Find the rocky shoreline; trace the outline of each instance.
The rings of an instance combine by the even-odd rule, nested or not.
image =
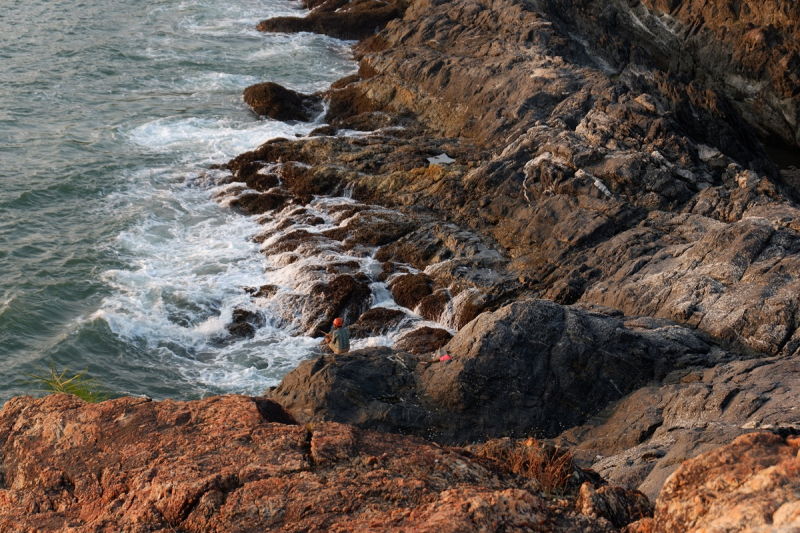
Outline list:
[[[245,100],[257,113],[278,120],[308,121],[321,114],[325,123],[306,138],[275,139],[227,163],[229,185],[218,201],[261,218],[263,254],[292,283],[248,289],[259,305],[282,311],[286,327],[316,337],[342,315],[358,340],[402,331],[394,344],[306,360],[263,398],[221,397],[195,402],[155,402],[126,398],[91,406],[66,396],[13,399],[0,412],[0,531],[323,531],[791,531],[800,526],[798,471],[800,372],[800,228],[796,170],[780,169],[770,159],[763,144],[800,147],[800,5],[786,0],[768,2],[491,0],[305,1],[309,16],[262,21],[261,31],[314,31],[352,40],[360,72],[315,95],[298,94],[268,81],[245,90]],[[486,450],[514,450],[528,442],[552,443],[570,450],[572,487],[555,497]],[[228,329],[234,335],[251,335],[263,318],[242,310]],[[393,306],[373,306],[376,285],[391,293]],[[441,347],[453,356],[451,363],[433,363],[430,354]]]

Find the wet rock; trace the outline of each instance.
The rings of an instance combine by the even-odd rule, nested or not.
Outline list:
[[[345,274],[335,276],[327,283],[319,283],[312,287],[310,293],[317,305],[317,318],[310,330],[315,332],[313,336],[320,336],[331,329],[334,318],[341,317],[346,325],[356,322],[368,306],[371,296],[371,291],[369,285],[369,279],[362,275],[356,276]]]
[[[333,423],[298,426],[280,407],[266,399],[230,395],[189,402],[163,401],[127,397],[90,405],[72,396],[58,394],[39,399],[21,397],[7,401],[0,412],[0,464],[3,474],[0,486],[0,531],[71,531],[184,531],[192,533],[243,531],[367,531],[381,529],[448,532],[530,528],[530,524],[547,525],[548,531],[614,531],[603,524],[526,490],[516,478],[465,451],[453,448],[443,448],[413,437],[379,434]]]
[[[425,326],[414,330],[406,334],[397,341],[393,347],[397,350],[406,351],[413,354],[429,354],[439,349],[452,339],[453,335],[449,332],[441,328],[434,328]]]
[[[278,292],[279,287],[275,285],[264,285],[255,290],[252,293],[253,297],[260,298],[270,298]]]
[[[347,217],[336,229],[326,232],[327,236],[340,240],[370,246],[380,246],[395,241],[413,229],[415,225],[412,220],[400,213],[378,208],[367,209]]]
[[[408,274],[395,278],[389,285],[394,300],[401,306],[414,310],[425,297],[429,296],[432,292],[431,288],[432,282],[431,278],[423,274]]]
[[[418,305],[414,310],[426,319],[433,321],[440,321],[451,299],[449,292],[445,289],[438,289],[433,293],[426,296],[420,300]]]
[[[383,335],[392,330],[397,328],[408,316],[405,312],[401,310],[382,307],[375,307],[368,310],[361,315],[356,322],[347,326],[350,331],[352,338],[367,338],[373,336]]]
[[[724,530],[733,532],[756,531],[789,531],[800,527],[800,491],[800,456],[800,439],[793,437],[785,439],[773,434],[757,433],[740,436],[730,444],[685,462],[665,484],[656,503],[654,519],[654,531],[660,533]]]
[[[262,214],[278,210],[290,203],[294,198],[279,192],[267,192],[265,193],[245,193],[238,196],[231,200],[229,206],[240,209],[245,213],[250,215],[257,214]]]
[[[238,337],[252,338],[255,334],[256,328],[261,327],[265,324],[265,318],[260,314],[249,310],[237,308],[233,311],[232,316],[231,323],[226,325],[226,329],[231,336]]]
[[[295,229],[277,237],[269,244],[262,249],[262,253],[269,256],[290,252],[295,252],[305,254],[312,253],[331,245],[331,241],[323,236],[316,233],[312,233],[305,229]],[[259,240],[265,240],[272,235],[262,235]]]
[[[301,163],[293,162],[289,162],[280,166],[279,174],[284,187],[294,195],[304,200],[304,203],[308,203],[313,195],[330,194],[340,184],[341,178],[338,174],[324,170],[322,171]]]
[[[269,32],[308,32],[319,33],[342,39],[360,39],[375,33],[390,21],[402,15],[406,8],[407,4],[404,0],[396,0],[390,3],[373,0],[367,0],[360,2],[350,2],[340,6],[338,2],[326,7],[322,4],[318,6],[305,18],[293,17],[278,17],[261,21],[256,28],[260,31]],[[339,6],[335,9],[331,10],[334,5]]]
[[[281,121],[310,121],[323,110],[320,96],[302,94],[285,88],[278,84],[271,82],[266,82],[247,87],[243,94],[244,100],[257,114]]]

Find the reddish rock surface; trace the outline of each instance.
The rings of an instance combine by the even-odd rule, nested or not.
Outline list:
[[[685,462],[666,482],[656,504],[654,522],[655,533],[726,532],[792,532],[800,530],[800,438],[792,437],[785,439],[773,434],[758,433],[741,436],[730,444]]]
[[[334,423],[298,426],[275,404],[264,399],[226,395],[191,402],[157,401],[128,397],[90,405],[72,396],[60,394],[40,399],[20,397],[7,401],[0,414],[0,532],[135,532],[170,531],[218,533],[269,531],[428,531],[432,532],[497,531],[616,531],[607,522],[578,515],[567,501],[549,501],[525,489],[525,483],[503,472],[495,463],[459,449],[444,448],[413,437],[381,434]]]

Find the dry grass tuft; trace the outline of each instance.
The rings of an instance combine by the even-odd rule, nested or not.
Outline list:
[[[549,496],[562,496],[570,490],[570,481],[573,476],[574,469],[572,453],[532,438],[522,442],[506,439],[493,440],[486,443],[481,446],[478,454],[499,462],[512,472],[520,476],[536,481],[540,491]]]

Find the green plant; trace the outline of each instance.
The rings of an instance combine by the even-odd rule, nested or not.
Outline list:
[[[59,373],[52,360],[47,370],[37,366],[39,374],[25,374],[31,378],[31,383],[42,386],[38,391],[53,393],[67,393],[75,395],[87,402],[92,403],[102,402],[110,397],[110,393],[104,389],[100,380],[94,377],[87,377],[88,367],[82,371],[68,377],[69,366]]]

